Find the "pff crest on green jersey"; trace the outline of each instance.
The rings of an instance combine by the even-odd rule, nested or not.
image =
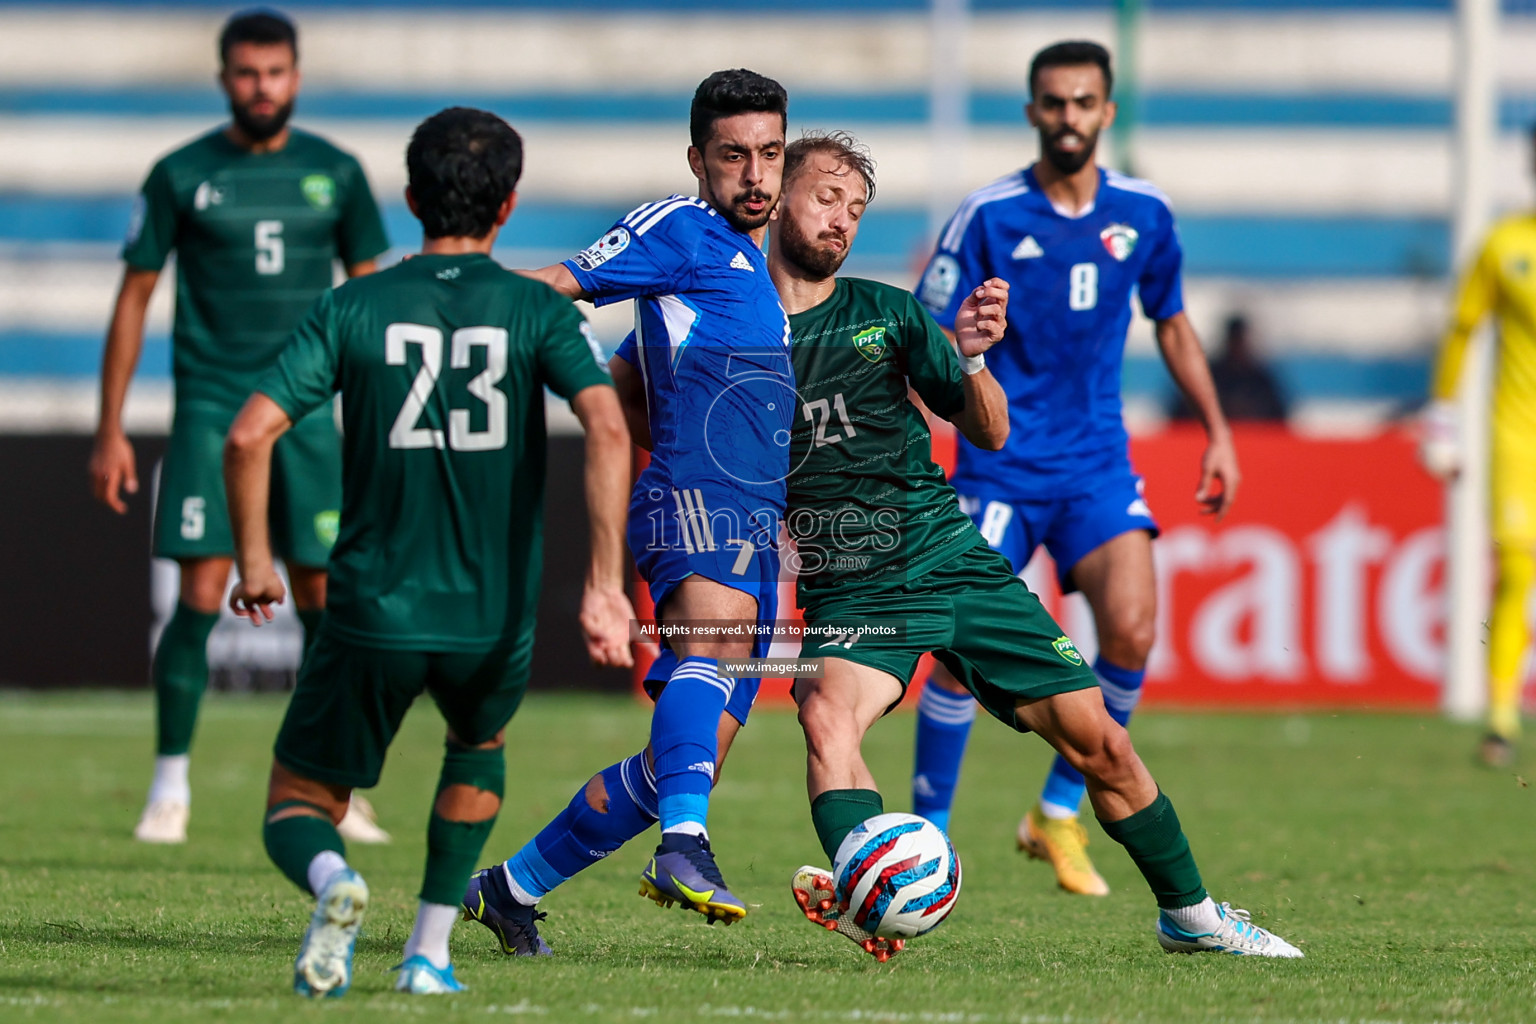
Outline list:
[[[1084,664],[1084,660],[1071,638],[1063,634],[1052,642],[1052,646],[1063,659],[1074,665],[1080,666]]]
[[[317,540],[328,549],[334,546],[339,534],[340,520],[340,512],[336,509],[320,511],[314,516],[313,523]]]
[[[336,189],[335,182],[331,177],[321,174],[312,174],[304,177],[300,182],[301,190],[306,200],[317,210],[327,210],[335,203]]]
[[[860,355],[872,363],[877,362],[882,358],[886,348],[885,334],[887,329],[882,326],[871,328],[855,333],[852,338],[853,345]]]

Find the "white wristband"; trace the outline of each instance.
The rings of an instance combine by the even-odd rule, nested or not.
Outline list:
[[[986,367],[984,355],[979,354],[975,356],[960,356],[963,373],[969,376],[978,373]]]

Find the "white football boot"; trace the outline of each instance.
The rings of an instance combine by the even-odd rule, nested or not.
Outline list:
[[[317,897],[316,905],[294,966],[294,989],[297,994],[311,998],[340,998],[350,987],[353,953],[356,940],[369,899],[369,890],[362,877],[349,867],[334,874]]]
[[[190,813],[188,802],[176,800],[152,800],[146,805],[134,832],[134,838],[140,842],[164,844],[181,844],[187,842],[187,829]]]
[[[1165,914],[1160,913],[1155,928],[1159,943],[1169,953],[1222,952],[1233,954],[1280,958],[1303,958],[1303,952],[1282,938],[1251,922],[1249,911],[1232,908],[1227,902],[1216,906],[1221,922],[1214,931],[1198,934],[1187,932]]]
[[[338,833],[348,842],[366,845],[378,845],[391,843],[391,835],[377,824],[377,816],[371,803],[362,795],[354,791],[351,796],[348,808],[342,820],[337,826]]]

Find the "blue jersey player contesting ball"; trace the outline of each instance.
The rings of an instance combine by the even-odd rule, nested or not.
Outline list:
[[[636,483],[629,514],[628,543],[654,600],[666,649],[651,670],[649,687],[656,698],[649,748],[596,774],[573,798],[569,806],[506,864],[477,873],[465,897],[465,913],[496,931],[505,952],[529,955],[548,951],[537,935],[533,907],[541,896],[660,819],[662,840],[641,877],[641,893],[665,905],[677,903],[728,924],[746,915],[746,905],[728,890],[712,856],[705,823],[715,769],[754,703],[759,680],[721,677],[719,661],[766,655],[776,612],[777,539],[785,505],[790,433],[798,406],[789,358],[789,327],[760,248],[781,187],[788,96],[777,82],[740,69],[714,73],[699,86],[692,103],[688,160],[699,185],[699,197],[676,196],[637,208],[582,254],[535,274],[568,296],[606,302],[636,299],[634,345],[611,363],[635,440],[651,450],[651,461]]]
[[[1038,52],[1031,63],[1028,119],[1040,135],[1041,160],[969,195],[948,224],[921,281],[919,297],[947,330],[961,301],[983,280],[1000,276],[1012,287],[1007,334],[988,354],[988,364],[1009,397],[1010,439],[1001,452],[986,452],[960,441],[953,484],[986,540],[1021,570],[1042,543],[1056,563],[1063,591],[1083,591],[1094,613],[1101,654],[1094,665],[1110,715],[1124,725],[1137,703],[1154,634],[1155,592],[1151,541],[1158,531],[1128,456],[1120,393],[1122,357],[1134,293],[1151,321],[1169,372],[1194,407],[1209,437],[1195,499],[1219,518],[1231,506],[1239,479],[1236,454],[1197,335],[1184,313],[1181,282],[1182,251],[1168,199],[1149,183],[1097,167],[1094,157],[1098,134],[1115,120],[1109,53],[1095,42],[1062,42]],[[913,785],[914,809],[945,829],[975,702],[941,668],[921,696]],[[1089,860],[1077,814],[1084,792],[1084,777],[1058,756],[1040,799],[1019,826],[1019,848],[1052,863],[1062,888],[1082,894],[1105,895],[1109,889]]]

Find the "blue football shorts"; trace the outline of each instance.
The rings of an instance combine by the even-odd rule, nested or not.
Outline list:
[[[752,658],[765,657],[772,643],[778,597],[779,554],[776,546],[781,512],[765,502],[765,508],[747,509],[739,497],[701,488],[660,485],[637,489],[629,510],[627,538],[641,578],[646,581],[655,607],[660,610],[683,579],[697,575],[745,593],[757,600],[756,631],[753,638]],[[744,725],[758,693],[761,678],[734,678],[726,711]],[[654,697],[677,664],[677,656],[666,647],[647,673],[645,689]]]
[[[1075,591],[1070,572],[1084,556],[1113,538],[1134,530],[1146,530],[1155,538],[1160,532],[1144,497],[1143,478],[1128,470],[1098,478],[1091,492],[1031,501],[983,494],[961,494],[960,506],[973,520],[989,545],[1007,558],[1017,573],[1022,571],[1039,545],[1043,544],[1054,561],[1063,594]]]

